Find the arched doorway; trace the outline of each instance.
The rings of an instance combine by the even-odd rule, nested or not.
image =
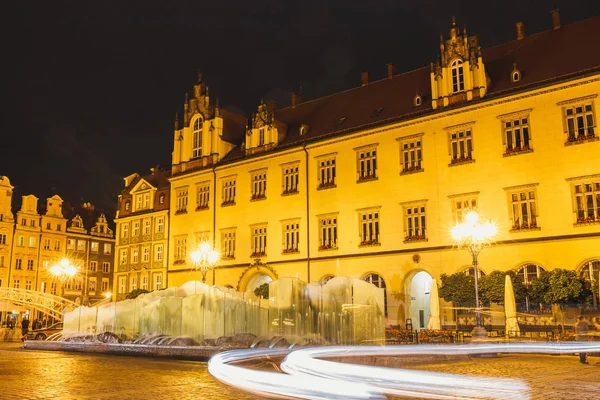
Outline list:
[[[387,294],[386,285],[384,279],[379,275],[375,273],[369,273],[361,279],[365,281],[372,284],[381,289],[384,289],[384,315],[387,319],[388,314],[387,299]]]
[[[253,291],[258,287],[259,287],[265,283],[268,283],[273,281],[272,277],[266,274],[259,273],[255,273],[249,280],[246,286],[246,291]]]
[[[410,303],[408,316],[412,321],[412,326],[414,330],[426,329],[430,314],[430,290],[433,277],[425,271],[421,271],[414,275],[410,283]]]

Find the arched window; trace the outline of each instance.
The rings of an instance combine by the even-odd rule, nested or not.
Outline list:
[[[197,118],[194,123],[193,130],[193,136],[192,157],[194,158],[202,156],[202,136],[203,122],[202,118]]]
[[[363,280],[374,285],[379,288],[384,289],[384,314],[387,318],[387,294],[386,285],[384,279],[379,275],[374,273],[370,273],[363,277]]]
[[[130,201],[126,201],[125,204],[125,210],[128,211],[130,210]]]
[[[465,275],[470,276],[474,276],[474,270],[473,266],[468,268],[464,270]],[[483,276],[485,276],[485,273],[479,268],[477,269],[478,273],[478,278],[480,278]]]
[[[530,285],[535,279],[539,278],[542,273],[546,271],[544,268],[538,265],[534,264],[529,264],[522,266],[519,270],[517,275],[520,277],[525,285]]]
[[[452,93],[460,92],[464,90],[464,83],[463,64],[461,60],[454,60],[451,65],[452,87]]]
[[[159,199],[159,204],[164,204],[165,196],[164,192],[163,194],[160,194]]]
[[[580,276],[586,280],[598,283],[597,282],[600,280],[600,260],[591,260],[593,261],[586,262],[581,269]]]

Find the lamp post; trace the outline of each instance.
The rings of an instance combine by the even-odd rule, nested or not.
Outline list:
[[[482,325],[479,301],[478,286],[478,262],[477,258],[482,249],[491,245],[497,232],[497,228],[495,224],[489,220],[482,223],[478,222],[479,216],[474,210],[466,214],[464,222],[456,224],[451,231],[452,236],[457,243],[459,249],[464,249],[470,252],[472,256],[473,270],[474,268],[475,295],[476,309],[475,307],[476,325],[473,331],[473,337],[478,338],[487,337],[487,332]]]
[[[52,266],[49,270],[52,275],[61,282],[61,297],[64,297],[64,293],[65,289],[64,286],[65,282],[73,278],[77,274],[78,270],[74,265],[72,265],[68,259],[64,258],[57,263]]]
[[[200,245],[198,250],[194,250],[191,254],[191,259],[193,263],[195,269],[200,270],[202,274],[202,282],[205,283],[208,270],[214,268],[220,258],[219,253],[215,250],[210,248],[209,244],[203,241]]]

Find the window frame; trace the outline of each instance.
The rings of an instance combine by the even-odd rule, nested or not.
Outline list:
[[[414,134],[397,138],[396,140],[399,146],[400,175],[422,172],[424,172],[423,163],[423,141],[424,133],[417,133],[419,134]],[[407,158],[411,165],[406,165]],[[415,164],[414,158],[416,158],[416,166]],[[412,162],[410,159],[412,154]],[[409,146],[414,143],[414,146]]]
[[[209,209],[210,199],[210,181],[203,181],[196,184],[196,211],[205,210]]]
[[[237,228],[227,228],[225,229],[221,229],[221,241],[222,247],[221,246],[222,255],[223,260],[231,260],[235,259],[236,245],[236,232]]]
[[[265,200],[267,197],[267,168],[261,168],[261,169],[250,171],[250,183],[251,201]]]
[[[513,156],[514,155],[530,153],[534,151],[532,141],[532,130],[531,111],[534,109],[526,109],[501,115],[497,117],[499,120],[501,125],[503,153],[503,157]],[[516,146],[517,142],[521,142],[521,146]],[[508,138],[508,134],[510,131],[510,141]],[[516,131],[518,131],[518,137]]]
[[[598,141],[600,138],[596,132],[597,124],[595,109],[595,100],[598,94],[572,99],[556,103],[561,107],[561,114],[563,125],[563,129],[565,137],[565,146],[593,141]],[[573,120],[572,129],[570,128],[569,119]],[[579,117],[581,119],[582,127],[579,123]],[[581,106],[581,112],[576,111]],[[590,125],[590,118],[592,124]]]
[[[282,229],[282,254],[295,254],[299,253],[300,229],[300,218],[293,218],[280,221]]]
[[[540,230],[540,221],[539,198],[537,190],[538,183],[529,184],[503,188],[506,192],[509,218],[511,228],[508,232],[514,232]],[[525,211],[527,212],[527,222],[520,222],[517,224],[515,221],[515,212],[519,209],[519,221],[523,218],[524,205],[526,205]],[[534,210],[532,210],[531,206],[532,202],[534,205]],[[534,197],[530,198],[532,191]],[[525,193],[525,198],[521,195]],[[515,195],[517,196],[515,201]]]
[[[600,224],[600,174],[590,175],[565,179],[569,182],[572,203],[573,217],[573,226],[584,226],[594,224]],[[592,207],[590,210],[589,199],[591,194]],[[582,191],[578,193],[577,188],[582,186]],[[586,190],[588,185],[592,190]],[[579,197],[582,199],[580,205]],[[592,215],[589,214],[591,209]]]
[[[317,179],[318,183],[317,190],[321,190],[333,188],[337,187],[337,153],[330,153],[315,157],[317,162]]]
[[[464,92],[465,90],[464,68],[464,64],[463,60],[457,58],[450,63],[451,90],[452,94]]]
[[[356,183],[360,183],[378,180],[378,148],[379,142],[354,148],[356,155],[356,169],[357,179]]]
[[[479,206],[479,191],[474,192],[464,193],[447,196],[451,200],[452,219],[452,224],[462,223],[464,215],[470,211],[477,211]],[[463,206],[468,205],[468,208]],[[460,207],[458,206],[460,203]]]
[[[266,257],[267,251],[267,241],[268,237],[267,232],[267,223],[251,224],[250,227],[250,241],[251,251],[250,258],[261,257]]]
[[[202,157],[203,149],[203,128],[204,122],[201,115],[194,120],[192,132],[192,154],[191,159]]]
[[[230,176],[221,178],[221,207],[236,205],[236,185],[237,175]]]
[[[295,161],[287,163],[281,165],[282,177],[282,196],[297,194],[299,193],[299,179],[300,161]]]
[[[445,128],[448,134],[448,151],[450,162],[448,166],[460,165],[475,162],[474,123],[472,122],[451,127]]]
[[[428,234],[427,221],[428,223],[427,207],[428,199],[421,199],[423,200],[418,200],[400,203],[403,210],[403,226],[404,238],[403,243],[408,243],[428,241]],[[415,209],[417,210],[415,215]]]
[[[176,196],[175,201],[175,215],[182,214],[186,214],[187,210],[189,195],[189,190],[188,185],[184,187],[180,187],[175,189]]]
[[[365,208],[356,210],[358,215],[358,232],[359,242],[358,246],[360,247],[381,246],[381,206],[380,206]]]
[[[317,215],[318,227],[318,251],[322,251],[337,250],[339,247],[339,212],[332,213]]]

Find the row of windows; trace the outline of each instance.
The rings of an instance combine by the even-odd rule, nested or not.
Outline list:
[[[151,254],[151,246],[145,246],[141,248],[134,247],[130,249],[126,248],[120,250],[120,264],[124,265],[129,263],[134,264],[141,262],[150,262]],[[154,247],[154,261],[162,261],[164,256],[164,248],[163,244],[155,244]]]
[[[529,113],[523,112],[502,118],[504,156],[528,153],[533,151]],[[579,104],[563,107],[567,139],[567,143],[583,140],[596,139],[592,100]],[[449,157],[451,166],[467,163],[474,161],[474,133],[470,126],[448,132]],[[422,133],[397,139],[400,146],[400,174],[423,172],[423,150]],[[378,178],[377,143],[355,149],[357,182],[373,180]],[[336,187],[336,154],[317,157],[318,179],[318,189],[326,189]],[[282,166],[282,195],[298,193],[299,173],[298,162]],[[266,199],[267,177],[266,169],[251,172],[251,201]],[[222,179],[221,206],[234,205],[236,200],[236,177]],[[206,181],[196,185],[196,210],[209,208],[210,182]],[[177,189],[176,213],[187,212],[188,198],[188,188]]]
[[[127,283],[127,276],[118,276],[117,291],[120,294],[124,294],[134,290],[138,289],[138,276],[133,276],[129,277],[129,286]],[[153,288],[150,290],[159,290],[163,288],[162,281],[163,283],[163,277],[161,273],[153,274]],[[147,274],[143,274],[140,278],[139,283],[139,288],[142,289],[149,290],[148,286],[149,278]]]
[[[145,210],[146,209],[150,209],[152,204],[151,203],[151,193],[142,193],[144,194],[139,194],[135,196],[135,200],[136,206],[135,211]],[[164,193],[160,193],[158,198],[160,199],[158,201],[160,205],[164,204],[166,197]],[[128,211],[131,209],[131,201],[126,199],[125,204],[125,210]]]
[[[79,279],[74,279],[65,283],[65,290],[69,291],[70,290],[74,290],[79,291],[83,290],[83,280]],[[96,278],[91,277],[88,281],[87,288],[88,293],[92,293],[97,292],[98,288],[97,286],[97,282]],[[101,284],[100,288],[101,292],[107,292],[109,289],[109,278],[103,278]]]
[[[537,183],[513,188],[506,188],[511,231],[534,230],[541,229],[538,222],[539,214],[537,203]],[[586,181],[576,180],[572,182],[572,191],[574,202],[574,225],[600,222],[600,174],[594,181],[591,177]],[[427,213],[426,200],[415,202],[403,203],[404,243],[427,240]],[[380,207],[359,210],[359,247],[379,245],[381,241],[380,230]],[[338,213],[318,217],[319,245],[320,251],[338,248]],[[467,212],[478,208],[478,193],[451,196],[453,218],[454,222],[462,222]],[[298,252],[300,236],[298,219],[291,222],[287,221],[282,224],[282,249],[284,254]],[[263,224],[251,227],[251,256],[262,256],[266,254],[267,225]],[[235,230],[229,229],[222,232],[221,249],[223,258],[235,258]],[[177,237],[175,245],[175,260],[184,260],[187,255],[185,237]]]
[[[135,221],[131,223],[121,223],[121,237],[125,238],[129,237],[130,233],[130,225],[131,227],[131,236],[136,237],[140,235],[140,234],[147,235],[151,234],[152,230],[152,220],[153,219],[149,218],[142,221]],[[164,232],[165,226],[165,217],[157,217],[155,224],[155,232],[160,233]]]

